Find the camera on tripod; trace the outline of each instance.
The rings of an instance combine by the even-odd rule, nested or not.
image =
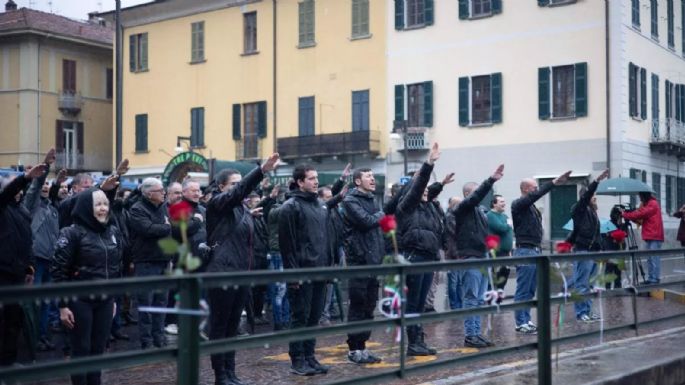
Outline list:
[[[629,203],[626,204],[615,204],[612,209],[612,211],[614,210],[618,210],[626,212],[631,212],[637,209],[631,204]]]

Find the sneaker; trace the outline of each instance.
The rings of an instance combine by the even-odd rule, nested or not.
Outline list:
[[[485,348],[489,346],[477,336],[466,336],[464,342],[464,347],[481,348]]]
[[[347,357],[350,362],[357,364],[368,364],[372,363],[369,359],[369,357],[364,355],[362,350],[352,350],[354,351],[349,351]]]
[[[425,346],[423,346],[419,343],[410,343],[407,347],[407,356],[427,356],[432,355],[428,349],[427,350]]]
[[[532,335],[537,334],[537,330],[536,328],[532,328],[528,323],[521,325],[516,327],[516,332],[523,334]]]
[[[495,345],[494,343],[484,337],[480,335],[478,335],[477,338],[487,345],[489,347],[494,347]]]
[[[315,370],[307,364],[303,358],[299,358],[293,360],[290,370],[291,373],[302,376],[311,376],[317,373]]]
[[[530,321],[528,321],[527,324],[529,327],[536,331],[538,330],[536,329],[538,329],[536,325]]]
[[[578,321],[585,323],[593,323],[597,321],[597,319],[593,319],[590,315],[586,314],[584,314],[577,318]]]
[[[178,333],[178,328],[177,324],[168,324],[164,329],[167,334],[173,335],[177,335]]]
[[[361,352],[366,361],[373,364],[382,362],[382,358],[373,354],[369,350],[365,349]]]
[[[593,321],[601,321],[602,319],[598,314],[594,313],[590,313],[589,316]]]
[[[305,360],[309,367],[315,370],[316,374],[325,374],[329,371],[330,367],[326,365],[321,364],[314,356],[309,356],[311,357],[306,357]]]

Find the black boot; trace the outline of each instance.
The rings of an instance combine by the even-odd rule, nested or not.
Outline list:
[[[225,370],[221,369],[216,369],[214,370],[215,376],[215,385],[231,385],[231,383],[229,379],[228,378],[227,373]]]
[[[427,352],[428,350],[429,355],[437,355],[437,351],[434,347],[429,347],[425,342],[425,334],[422,330],[418,335],[418,344],[422,346]]]
[[[321,364],[314,356],[309,356],[305,358],[306,363],[313,369],[315,370],[317,374],[325,374],[329,371],[330,367],[326,365]]]
[[[290,372],[301,376],[310,376],[316,374],[316,370],[310,367],[305,360],[304,357],[299,357],[295,358],[291,358],[292,362]]]
[[[236,375],[235,371],[231,370],[228,370],[226,373],[229,381],[228,383],[232,385],[245,385]]]

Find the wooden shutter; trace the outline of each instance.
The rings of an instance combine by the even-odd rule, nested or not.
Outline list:
[[[424,99],[424,127],[433,127],[433,86],[432,81],[428,81],[423,83]]]
[[[492,0],[492,6],[491,4],[492,14],[498,14],[502,13],[502,1],[500,0]]]
[[[404,120],[404,99],[405,85],[395,85],[395,120],[400,121]]]
[[[647,116],[647,98],[646,75],[646,69],[641,67],[640,72],[640,95],[641,101],[640,105],[641,115],[640,113],[641,119],[646,120]]]
[[[467,0],[459,0],[459,19],[464,20],[468,19],[470,17],[469,6],[469,1]]]
[[[361,31],[361,12],[360,8],[361,8],[360,0],[352,0],[352,37],[361,35],[360,29]]]
[[[491,119],[492,123],[502,123],[502,77],[501,73],[495,73],[491,75]]]
[[[672,108],[672,104],[671,97],[672,99],[671,90],[671,85],[670,81],[666,80],[665,81],[665,102],[666,106],[665,110],[666,112],[666,116],[665,114],[666,119],[671,118],[673,113]]]
[[[148,151],[148,118],[147,114],[140,114],[135,116],[136,132],[135,131],[136,139],[136,151]]]
[[[459,126],[465,127],[469,125],[469,83],[470,79],[467,77],[460,77],[458,82],[459,90],[458,88],[459,98],[458,104],[459,108]]]
[[[56,120],[55,139],[55,146],[56,152],[61,153],[59,152],[64,152],[65,147],[64,138],[63,125],[61,120]]]
[[[72,60],[63,59],[63,83],[62,87],[64,92],[76,92],[76,62]]]
[[[666,211],[669,215],[674,211],[673,208],[673,193],[672,195],[673,187],[673,181],[674,177],[670,175],[666,175],[665,178],[665,194]]]
[[[659,86],[659,78],[657,74],[652,74],[651,80],[652,92],[652,105],[651,112],[652,120],[656,121],[659,117],[659,90],[658,92]]]
[[[434,1],[432,0],[424,0],[424,24],[427,25],[432,25],[434,22]]]
[[[233,140],[241,140],[241,104],[233,104],[232,109],[232,136]]]
[[[550,2],[550,0],[538,0],[538,6],[548,6]]]
[[[398,30],[402,30],[404,27],[404,0],[395,0],[395,29]]]
[[[76,124],[77,146],[77,151],[79,155],[85,154],[84,153],[84,123],[82,122],[77,122]]]
[[[682,84],[680,85],[681,89],[681,95],[680,104],[681,118],[681,122],[685,122],[685,84]]]
[[[629,63],[629,116],[637,116],[637,93],[636,80],[637,82],[636,75],[636,67],[633,63]]]
[[[257,103],[257,115],[258,121],[257,132],[259,138],[265,138],[267,135],[267,103],[264,101]]]
[[[130,72],[135,72],[136,70],[136,35],[133,34],[129,36],[129,58]]]
[[[667,38],[669,48],[674,48],[674,0],[667,0]]]
[[[140,64],[141,70],[147,70],[148,68],[148,33],[144,33],[140,35],[140,42],[139,40],[140,48]]]
[[[539,119],[545,120],[550,118],[550,71],[549,67],[542,67],[538,69],[538,81],[539,113]]]
[[[583,117],[587,116],[588,110],[587,73],[587,63],[576,63],[575,66],[575,111],[576,117]]]

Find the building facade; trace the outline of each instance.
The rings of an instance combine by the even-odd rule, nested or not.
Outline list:
[[[113,31],[101,25],[77,21],[60,16],[24,8],[18,10],[12,1],[7,1],[5,13],[0,13],[0,124],[0,163],[1,167],[36,164],[41,161],[48,149],[55,147],[57,151],[57,167],[63,167],[73,171],[108,171],[112,169],[112,43]]]

